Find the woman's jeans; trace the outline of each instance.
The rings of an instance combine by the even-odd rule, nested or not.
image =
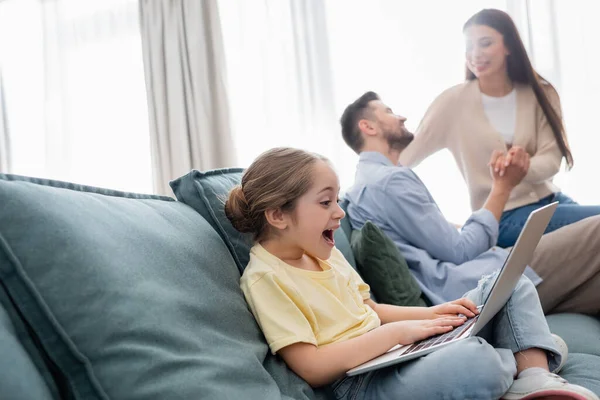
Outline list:
[[[552,218],[549,223],[545,233],[551,232],[562,227],[594,215],[600,215],[600,206],[586,206],[580,205],[564,194],[560,192],[541,199],[539,202],[523,206],[503,213],[499,225],[499,235],[497,245],[504,248],[513,247],[529,215],[532,211],[556,201],[560,202]]]
[[[561,356],[556,348],[544,316],[535,287],[528,278],[522,276],[508,302],[488,324],[476,336],[465,339],[417,359],[356,376],[343,378],[331,385],[337,399],[351,400],[362,399],[366,400],[429,399],[497,399],[505,393],[512,383],[516,372],[516,363],[513,353],[531,348],[540,348],[548,351],[549,369],[553,370],[559,365]],[[481,305],[487,297],[497,273],[482,279],[478,287],[464,295]]]

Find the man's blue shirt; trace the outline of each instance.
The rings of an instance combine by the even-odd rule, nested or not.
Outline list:
[[[498,222],[489,210],[481,209],[472,214],[460,231],[445,219],[425,185],[410,168],[395,165],[380,152],[362,152],[360,156],[354,184],[345,194],[349,201],[348,216],[353,229],[360,229],[368,219],[380,228],[399,248],[425,295],[435,304],[456,299],[475,287],[481,278],[501,268],[508,255],[507,251],[495,246],[498,235]],[[525,273],[537,286],[542,279],[528,266]]]

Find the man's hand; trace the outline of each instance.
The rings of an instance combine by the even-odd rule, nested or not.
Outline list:
[[[476,304],[467,298],[461,298],[456,300],[449,302],[430,307],[428,308],[431,312],[431,317],[432,319],[444,317],[453,317],[457,316],[461,314],[467,317],[473,317],[477,314],[479,314]]]

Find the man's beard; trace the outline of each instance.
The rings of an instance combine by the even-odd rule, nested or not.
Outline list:
[[[384,136],[388,142],[390,148],[395,150],[402,151],[413,141],[414,137],[413,133],[410,132],[404,127],[400,133],[396,132],[384,132]]]

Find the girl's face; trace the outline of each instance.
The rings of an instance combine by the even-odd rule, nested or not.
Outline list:
[[[485,25],[472,25],[465,30],[466,50],[466,62],[469,69],[478,79],[507,74],[506,58],[509,52],[504,43],[503,37],[497,30]]]
[[[346,215],[338,204],[339,184],[338,177],[328,163],[318,160],[313,167],[313,183],[309,191],[298,199],[295,210],[288,217],[288,228],[284,233],[286,242],[304,252],[317,258],[324,260],[328,259],[335,244],[334,237],[334,231],[340,227],[340,220]]]

